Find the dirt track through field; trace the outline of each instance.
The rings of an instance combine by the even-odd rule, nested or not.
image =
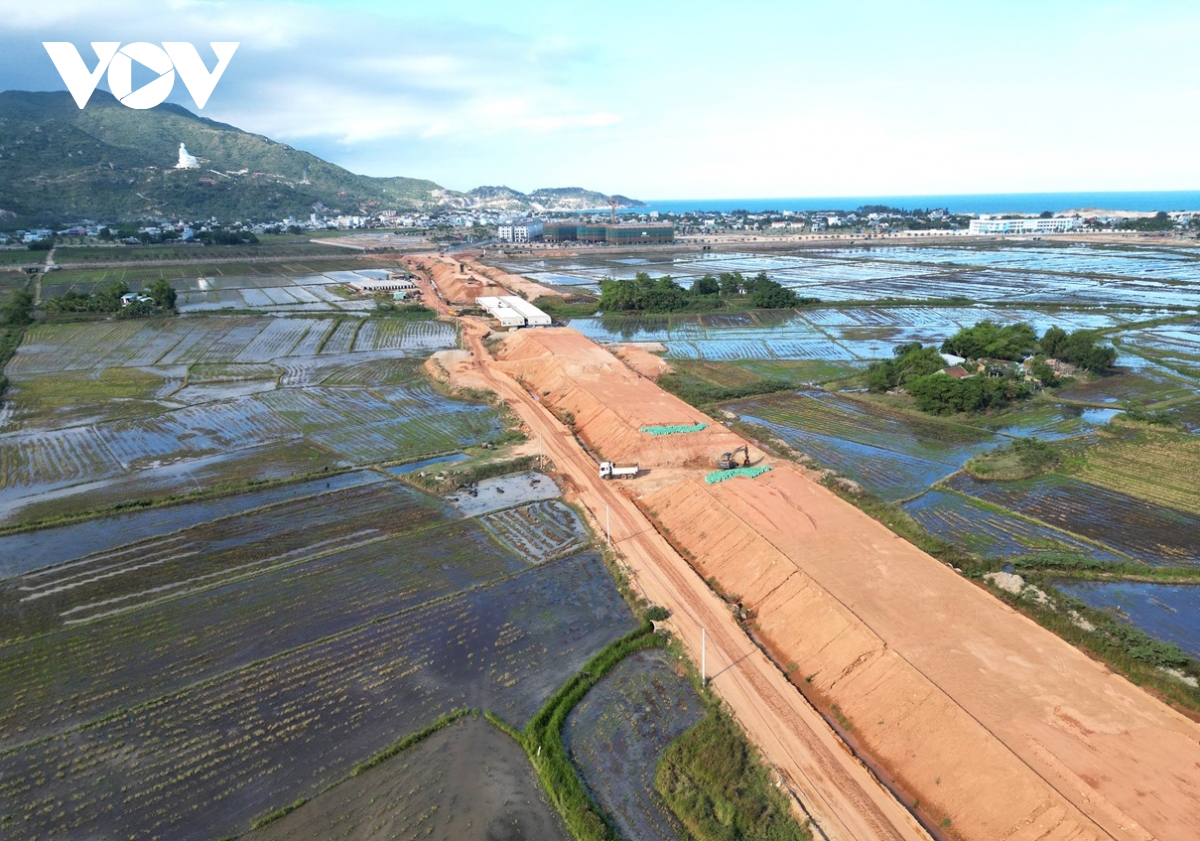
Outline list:
[[[769,762],[779,768],[828,838],[925,838],[910,814],[870,775],[790,682],[753,644],[703,578],[711,577],[755,612],[761,637],[780,663],[791,663],[815,699],[852,724],[854,738],[887,773],[922,803],[922,814],[951,837],[978,839],[1188,839],[1200,837],[1200,728],[906,542],[783,462],[762,477],[705,485],[702,471],[682,467],[726,450],[730,433],[717,423],[703,433],[655,438],[637,434],[638,422],[661,422],[673,413],[694,412],[571,330],[526,331],[505,340],[496,363],[482,349],[483,324],[469,321],[465,334],[474,358],[459,361],[456,374],[466,382],[504,392],[603,532],[609,516],[614,540],[649,600],[672,608],[674,628],[699,661],[700,628],[707,628],[709,675]],[[545,410],[572,411],[580,438],[604,454],[635,454],[650,474],[628,483],[605,483],[572,434]],[[658,529],[689,550],[691,565],[672,548]],[[634,494],[657,521],[657,530],[633,501]],[[505,374],[519,374],[531,393]]]
[[[630,567],[638,585],[651,602],[668,606],[673,612],[671,624],[699,661],[701,628],[706,629],[708,671],[715,689],[723,696],[770,764],[779,769],[827,839],[928,839],[918,824],[851,754],[828,725],[738,627],[729,610],[646,519],[631,499],[599,478],[595,462],[577,445],[572,434],[497,364],[492,363],[481,341],[486,329],[477,321],[465,321],[464,337],[473,358],[460,361],[451,373],[457,382],[502,392],[543,447],[546,455],[576,490],[574,497],[588,509],[599,532],[610,526],[613,541]]]

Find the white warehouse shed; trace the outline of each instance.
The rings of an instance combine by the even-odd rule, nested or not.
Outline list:
[[[551,326],[552,320],[550,316],[518,296],[504,296],[500,297],[482,296],[476,299],[477,305],[483,308],[505,328]]]

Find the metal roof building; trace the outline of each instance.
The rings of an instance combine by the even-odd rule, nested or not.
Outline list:
[[[518,296],[481,296],[476,299],[476,304],[484,309],[504,327],[509,328],[551,326],[552,320],[550,316]]]

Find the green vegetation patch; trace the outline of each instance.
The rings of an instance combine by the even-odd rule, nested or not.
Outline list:
[[[1102,431],[1096,444],[1083,449],[1067,466],[1067,472],[1093,484],[1171,508],[1194,513],[1200,512],[1200,483],[1196,478],[1200,473],[1200,437],[1183,432],[1151,425],[1117,422]]]
[[[756,376],[750,372],[727,363],[688,363],[683,364],[673,363],[677,371],[658,377],[658,385],[691,405],[701,407],[715,403],[792,390],[793,383],[783,378]]]
[[[1060,462],[1060,453],[1050,444],[1030,437],[1017,439],[1005,446],[974,457],[966,462],[963,469],[973,477],[985,480],[1018,480],[1032,477],[1053,469]]]
[[[714,711],[675,742],[664,755],[656,775],[656,788],[674,813],[697,841],[803,841],[811,836],[791,818],[789,805],[736,725],[727,715]]]
[[[50,415],[47,419],[59,424],[72,417],[117,417],[133,414],[158,413],[164,409],[157,404],[150,405],[165,381],[160,375],[132,368],[103,368],[97,372],[85,371],[67,371],[56,374],[49,373],[20,379],[17,400],[24,423]],[[143,401],[135,408],[131,408],[128,401]]]
[[[704,312],[728,308],[745,309],[787,309],[819,303],[819,299],[798,297],[794,291],[760,273],[748,280],[739,273],[722,274],[719,278],[708,275],[696,279],[690,288],[683,288],[669,276],[651,278],[646,272],[638,272],[633,280],[605,280],[600,283],[601,292],[598,308],[604,312],[638,312],[649,313]]]

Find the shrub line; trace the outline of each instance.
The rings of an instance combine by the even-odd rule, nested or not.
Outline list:
[[[522,733],[491,713],[486,713],[485,718],[520,744],[527,754],[549,798],[562,817],[570,833],[580,841],[618,841],[619,837],[608,819],[592,799],[572,763],[562,739],[562,731],[569,713],[597,682],[628,655],[643,649],[665,645],[667,640],[655,633],[652,622],[645,621],[641,626],[607,646],[589,660],[581,670],[564,683],[532,718]]]

